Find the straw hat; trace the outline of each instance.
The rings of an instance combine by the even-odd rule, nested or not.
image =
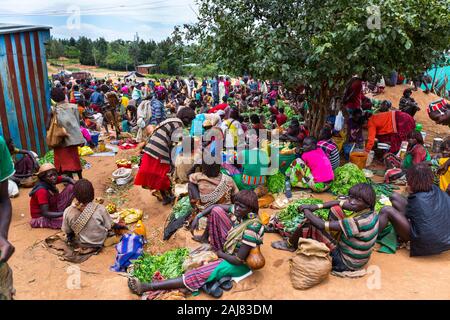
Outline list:
[[[49,163],[43,163],[45,164],[41,165],[37,174],[39,176],[43,175],[46,172],[52,170],[56,170],[56,168],[53,164]]]

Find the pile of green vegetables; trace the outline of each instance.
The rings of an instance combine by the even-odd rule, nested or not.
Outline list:
[[[151,282],[154,275],[158,270],[164,278],[169,279],[180,277],[183,273],[183,268],[182,266],[185,260],[189,255],[189,250],[186,248],[179,248],[168,251],[160,255],[152,255],[145,253],[138,259],[134,261],[133,266],[132,276],[137,278],[143,282]]]
[[[182,217],[184,217],[188,215],[192,212],[192,205],[191,207],[189,196],[186,196],[182,198],[173,206],[172,211],[172,218],[178,219]]]
[[[350,188],[357,184],[362,183],[367,183],[368,181],[363,172],[363,171],[358,168],[359,167],[352,163],[348,163],[343,166],[337,168],[334,172],[335,177],[330,189],[334,194],[339,195],[347,195]]]
[[[375,192],[377,197],[377,201],[375,207],[375,211],[378,212],[385,206],[384,204],[380,202],[381,197],[383,196],[390,197],[394,191],[394,190],[398,190],[399,188],[395,186],[390,184],[380,183],[374,183],[372,182],[371,184]]]
[[[279,221],[283,224],[284,231],[290,233],[294,232],[297,227],[304,219],[304,214],[297,211],[300,206],[305,204],[310,205],[323,204],[323,200],[311,198],[309,199],[301,199],[294,202],[289,205],[284,209],[279,212],[277,216]],[[313,212],[316,215],[320,217],[324,220],[328,220],[329,209],[320,209]]]
[[[41,165],[45,163],[49,163],[54,164],[54,151],[52,150],[50,150],[42,157],[38,160],[39,165]],[[86,164],[88,162],[81,157],[80,157],[80,161],[83,168]]]
[[[269,192],[272,193],[279,193],[284,192],[285,188],[285,180],[286,178],[284,174],[278,171],[277,173],[268,177],[267,182],[267,187]]]
[[[278,108],[283,108],[284,110],[284,114],[289,118],[287,119],[292,119],[296,114],[292,107],[288,104],[282,100],[278,100]]]
[[[141,159],[141,157],[139,156],[134,155],[132,156],[131,156],[130,160],[132,163],[133,164],[139,164]]]

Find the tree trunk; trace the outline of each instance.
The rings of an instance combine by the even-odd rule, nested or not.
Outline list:
[[[326,85],[323,85],[317,96],[316,95],[310,103],[311,109],[310,107],[309,113],[307,119],[309,125],[310,133],[314,137],[318,138],[320,132],[324,125],[326,117],[330,111],[329,109],[332,96],[331,92]]]

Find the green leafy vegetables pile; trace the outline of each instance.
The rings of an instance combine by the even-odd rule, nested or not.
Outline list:
[[[160,255],[152,255],[145,253],[138,259],[134,261],[132,275],[133,276],[144,282],[151,282],[154,275],[158,270],[164,278],[169,279],[180,277],[183,273],[183,263],[189,254],[189,250],[186,248],[180,248],[168,251]]]
[[[174,206],[172,210],[172,218],[178,219],[182,217],[184,217],[191,213],[192,209],[193,209],[190,203],[190,201],[189,196],[184,196],[186,197],[181,198]]]
[[[277,172],[277,173],[268,177],[267,182],[268,191],[271,193],[277,193],[284,192],[285,188],[285,175],[280,172]]]
[[[285,115],[290,119],[296,115],[295,111],[293,110],[291,106],[282,100],[278,100],[278,108],[283,108],[284,110]]]
[[[335,176],[334,180],[331,185],[331,192],[338,195],[347,195],[350,188],[357,184],[362,183],[367,183],[368,181],[363,172],[363,171],[358,168],[354,163],[348,163],[341,167],[338,167],[335,171]]]
[[[278,217],[279,221],[283,224],[285,232],[294,232],[297,227],[304,219],[303,213],[299,213],[298,209],[301,205],[305,204],[312,205],[321,204],[324,202],[319,199],[310,198],[312,199],[301,199],[294,202],[289,205],[278,213]],[[328,216],[329,210],[327,209],[320,209],[313,212],[316,215],[320,217],[324,220],[328,220]]]

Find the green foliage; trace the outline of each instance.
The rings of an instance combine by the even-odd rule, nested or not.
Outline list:
[[[192,63],[195,55],[191,54],[195,51],[195,46],[183,46],[177,39],[177,37],[171,37],[157,43],[151,40],[146,42],[138,37],[133,41],[116,40],[108,43],[103,37],[96,40],[92,40],[85,37],[80,37],[77,41],[73,38],[69,39],[51,39],[47,45],[47,57],[50,59],[56,59],[60,57],[76,58],[78,62],[84,65],[94,65],[102,68],[106,68],[115,70],[128,71],[134,70],[136,65],[143,64],[152,63],[156,64],[156,71],[163,74],[178,75],[185,73],[182,68],[183,63]],[[194,74],[203,75],[212,69],[209,66],[195,70]],[[188,54],[189,58],[184,59]]]
[[[154,275],[158,270],[164,278],[169,279],[177,278],[183,274],[182,264],[189,254],[189,250],[186,248],[179,248],[168,251],[160,255],[150,255],[145,253],[138,259],[134,261],[132,275],[143,282],[151,282]]]
[[[173,206],[171,214],[173,218],[178,219],[182,217],[184,217],[188,215],[192,212],[193,209],[190,203],[190,199],[189,196],[186,196],[182,198]]]
[[[310,198],[312,199],[301,199],[289,204],[286,208],[279,212],[277,216],[279,220],[282,224],[285,232],[292,233],[304,219],[304,214],[299,212],[298,209],[301,205],[312,205],[321,204],[324,202],[319,199]],[[328,220],[328,215],[329,209],[320,209],[313,212],[316,215],[320,217],[324,220]]]
[[[153,73],[155,74],[151,74],[145,75],[146,78],[153,79],[166,79],[171,77],[171,76],[167,74],[157,73]]]
[[[311,111],[309,115],[313,132],[318,132],[323,123],[332,97],[343,93],[346,82],[355,74],[361,74],[364,69],[369,69],[378,74],[386,74],[395,69],[405,75],[411,77],[431,66],[450,46],[450,13],[448,0],[361,0],[347,1],[326,0],[320,1],[298,0],[260,0],[256,1],[226,0],[198,0],[199,14],[197,23],[185,25],[184,36],[187,41],[197,41],[204,52],[198,56],[205,62],[216,61],[219,68],[231,73],[238,74],[248,73],[260,78],[281,80],[289,86],[301,83],[309,84],[312,90],[308,91]],[[381,29],[373,28],[370,23],[372,14],[369,10],[371,5],[379,6]]]
[[[335,177],[333,182],[332,182],[330,190],[335,194],[340,195],[347,195],[350,188],[357,184],[362,183],[367,183],[368,181],[363,172],[363,171],[358,168],[359,167],[352,163],[348,163],[343,166],[337,168],[334,173]]]
[[[124,41],[120,40],[116,40],[118,41],[111,42],[108,48],[108,54],[106,60],[106,66],[111,69],[116,70],[124,70],[129,71],[128,67],[132,64],[132,58],[129,53],[129,49]]]
[[[86,65],[95,65],[95,61],[93,53],[93,45],[92,40],[85,37],[81,37],[78,41],[78,48],[80,52],[79,60],[81,64]]]
[[[286,178],[284,174],[278,171],[277,173],[268,177],[267,182],[268,191],[271,193],[277,193],[284,192],[285,188],[285,180]]]

